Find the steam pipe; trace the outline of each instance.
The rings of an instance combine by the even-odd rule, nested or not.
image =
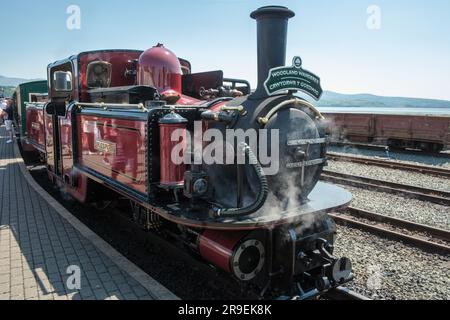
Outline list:
[[[260,187],[260,191],[256,200],[251,204],[245,207],[241,208],[228,208],[224,209],[220,208],[213,208],[211,211],[211,215],[214,217],[240,217],[249,215],[259,210],[264,204],[267,198],[269,190],[267,178],[264,173],[262,168],[257,159],[250,148],[246,143],[241,143],[240,146],[243,152],[249,157],[250,163],[254,168],[256,174],[259,180]]]
[[[243,206],[243,180],[244,176],[243,169],[244,171],[243,165],[239,164],[237,164],[237,207],[239,207],[239,208]]]
[[[252,96],[253,99],[261,99],[268,96],[264,88],[264,83],[268,76],[270,69],[277,67],[284,66],[286,59],[287,34],[288,24],[288,19],[294,17],[295,13],[287,8],[282,6],[265,6],[251,13],[251,17],[257,21],[257,48],[258,70],[258,82],[256,91]]]

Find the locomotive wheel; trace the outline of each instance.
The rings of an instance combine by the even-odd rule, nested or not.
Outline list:
[[[443,145],[442,145],[438,143],[426,143],[424,147],[421,147],[421,150],[426,152],[433,153],[440,153],[443,149]]]
[[[442,152],[444,148],[445,147],[441,144],[435,144],[435,152],[438,153]]]
[[[404,149],[400,140],[392,139],[388,139],[387,144],[390,148],[395,149]]]

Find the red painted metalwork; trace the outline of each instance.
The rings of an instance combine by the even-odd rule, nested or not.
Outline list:
[[[88,115],[77,116],[78,136],[78,145],[79,163],[83,166],[91,169],[134,190],[143,194],[147,193],[146,161],[145,156],[147,146],[145,144],[147,132],[145,121],[104,118]]]
[[[202,258],[226,272],[231,273],[231,261],[235,248],[248,233],[240,231],[238,232],[211,230],[205,230],[199,237],[198,247]]]
[[[187,120],[174,113],[173,112],[160,120],[159,126],[160,130],[160,184],[164,186],[171,187],[182,186],[184,183],[184,176],[186,168],[184,161],[181,163],[176,163],[175,159],[172,159],[172,150],[179,150],[179,155],[180,159],[184,159],[185,151],[187,147],[186,135],[187,127]],[[178,141],[172,141],[172,136],[177,130]]]
[[[32,148],[34,148],[41,152],[45,152],[45,136],[44,119],[44,115],[43,106],[29,105],[27,108],[26,120],[27,142],[33,146]]]
[[[88,177],[83,174],[78,174],[80,173],[76,174],[76,180],[74,184],[74,186],[65,185],[65,191],[78,201],[82,203],[86,202],[87,196],[87,191]]]
[[[174,53],[167,49],[161,44],[158,45],[145,51],[139,58],[138,75],[138,85],[148,85],[157,88],[160,93],[162,93],[168,90],[173,90],[181,94],[182,92],[182,73],[180,61]]]
[[[59,131],[60,137],[61,149],[62,173],[64,182],[70,184],[72,183],[72,176],[74,163],[73,154],[72,131],[72,116],[70,112],[66,112],[66,117],[58,117],[59,125]]]
[[[181,95],[181,96],[180,100],[177,101],[177,105],[198,105],[204,103],[204,101],[193,98],[185,95]]]
[[[49,172],[55,172],[54,160],[55,160],[54,144],[53,133],[54,132],[53,127],[53,121],[52,123],[53,118],[52,115],[48,114],[44,108],[44,118],[45,138],[46,156],[47,168]]]

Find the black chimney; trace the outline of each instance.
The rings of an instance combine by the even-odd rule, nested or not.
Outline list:
[[[256,19],[257,21],[258,72],[258,83],[256,91],[252,96],[252,98],[260,99],[268,96],[266,90],[265,92],[264,83],[268,76],[269,70],[276,67],[284,66],[286,59],[287,30],[288,24],[288,19],[294,17],[295,13],[287,8],[282,6],[265,6],[251,13],[251,18]]]

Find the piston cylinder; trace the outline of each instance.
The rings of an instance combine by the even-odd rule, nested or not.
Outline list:
[[[160,186],[167,188],[171,188],[182,187],[184,184],[184,176],[186,169],[184,161],[184,157],[187,145],[186,137],[187,125],[188,120],[173,111],[159,120],[160,138]]]
[[[200,254],[202,258],[226,272],[231,274],[238,279],[242,281],[249,281],[254,279],[262,270],[265,264],[265,249],[263,243],[259,240],[254,238],[248,237],[249,233],[246,231],[232,231],[206,230],[199,236],[198,245]]]
[[[231,261],[234,250],[237,245],[246,234],[242,232],[224,232],[213,230],[207,230],[202,234],[200,235],[199,242],[199,249],[200,253],[203,258],[224,271],[231,274]]]

